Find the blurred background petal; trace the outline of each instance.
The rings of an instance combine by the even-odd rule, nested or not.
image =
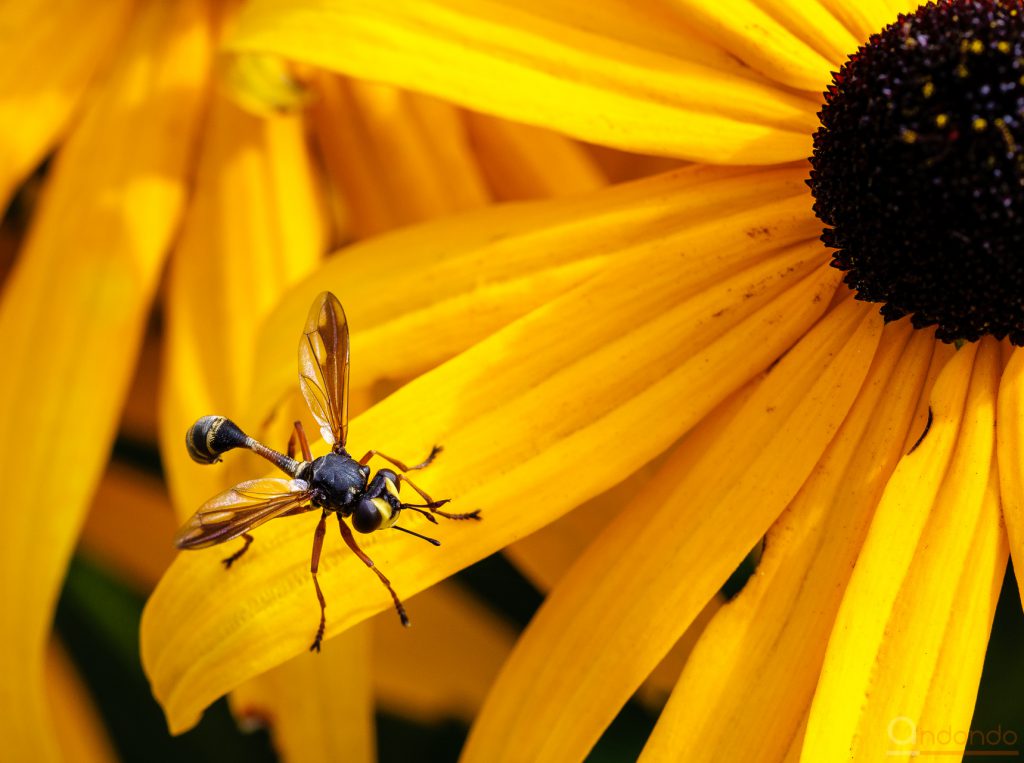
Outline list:
[[[120,47],[105,82],[55,160],[23,248],[0,301],[0,333],[6,341],[7,370],[0,377],[0,440],[6,456],[0,460],[0,478],[7,487],[5,504],[18,510],[3,512],[0,592],[3,598],[0,707],[0,730],[12,759],[43,760],[57,757],[56,741],[42,695],[43,665],[53,607],[74,543],[106,461],[138,353],[157,280],[183,208],[195,133],[205,102],[210,52],[210,25],[205,7],[199,2],[147,3]],[[167,133],[177,134],[181,140],[167,142]]]

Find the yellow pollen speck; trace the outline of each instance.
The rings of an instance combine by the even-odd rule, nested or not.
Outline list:
[[[961,78],[965,78],[970,74],[967,68],[964,64],[960,64],[954,69],[955,76]]]
[[[912,144],[916,142],[918,138],[918,135],[916,131],[907,129],[903,129],[901,133],[901,138],[905,143]]]
[[[980,54],[984,49],[984,44],[979,40],[973,40],[970,44],[969,48],[971,53]]]
[[[1013,49],[1010,43],[1006,41],[1001,41],[997,43],[997,49],[1002,53],[1008,53]]]
[[[972,122],[972,128],[976,131],[980,131],[985,129],[988,125],[987,120],[981,117],[976,117]]]
[[[922,92],[925,98],[929,98],[933,95],[935,88],[934,83],[929,81],[930,82],[925,83],[922,89]]]
[[[946,126],[949,122],[949,118],[947,114],[940,114],[935,117],[935,123],[937,127],[942,128]]]

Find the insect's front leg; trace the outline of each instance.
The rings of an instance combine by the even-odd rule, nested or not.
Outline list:
[[[368,555],[359,548],[351,531],[342,518],[341,514],[337,514],[338,522],[341,534],[346,544],[378,577],[390,593],[403,626],[409,627],[410,622],[403,605],[387,578],[374,564]]]
[[[446,518],[456,520],[475,519],[480,520],[480,511],[479,509],[466,513],[450,513],[438,510],[439,507],[449,502],[450,499],[434,500],[424,491],[412,482],[404,473],[398,476],[399,485],[403,481],[422,497],[425,503],[421,505],[415,504],[402,504],[402,508],[407,508],[418,509],[423,508],[428,509],[433,513]]]

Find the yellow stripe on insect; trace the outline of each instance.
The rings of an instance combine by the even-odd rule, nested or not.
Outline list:
[[[397,513],[393,514],[391,505],[382,497],[370,499],[379,512],[382,520],[379,529],[383,529],[388,528],[394,525],[398,517]]]

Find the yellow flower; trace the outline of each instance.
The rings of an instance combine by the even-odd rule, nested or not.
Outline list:
[[[455,497],[454,506],[484,509],[481,527],[443,526],[440,551],[386,536],[366,546],[406,597],[542,527],[668,450],[657,473],[599,533],[556,585],[507,662],[471,732],[465,760],[581,760],[615,714],[697,616],[745,554],[764,537],[766,546],[757,573],[738,597],[713,615],[646,746],[644,759],[873,760],[918,749],[913,731],[967,730],[1006,558],[1021,542],[1021,391],[1024,356],[989,337],[955,350],[904,319],[884,325],[876,306],[851,300],[818,237],[822,229],[803,184],[828,73],[909,5],[885,2],[677,2],[640,8],[611,0],[590,4],[445,0],[388,3],[258,0],[248,8],[230,45],[415,89],[491,114],[547,126],[589,141],[727,166],[700,166],[569,200],[498,209],[368,242],[329,262],[283,300],[258,344],[267,353],[284,353],[315,288],[420,283],[419,304],[395,304],[385,288],[352,292],[353,376],[416,378],[353,421],[349,440],[413,457],[440,440],[447,452],[423,479],[428,490]],[[311,524],[295,521],[268,534],[263,553],[226,582],[210,555],[179,556],[149,602],[142,637],[145,664],[173,729],[186,729],[213,698],[305,649],[312,619],[308,575],[295,561],[308,553]],[[328,635],[336,635],[391,603],[356,560],[335,556],[320,577],[329,596]],[[283,354],[259,382],[253,413],[270,411],[286,386]],[[955,732],[942,753],[962,751],[968,735]],[[466,300],[490,289],[495,300],[487,310]],[[1020,137],[1007,126],[1004,148],[1013,157]]]

